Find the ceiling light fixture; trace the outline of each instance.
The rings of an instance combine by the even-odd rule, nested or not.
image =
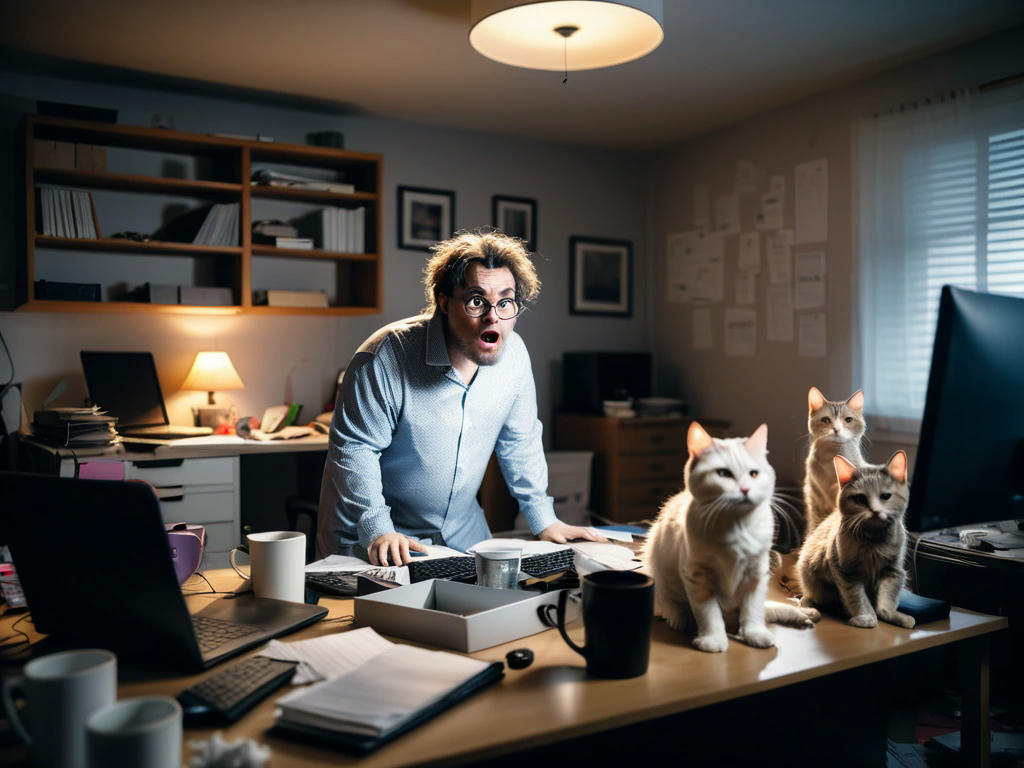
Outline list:
[[[577,71],[618,65],[641,57],[656,49],[663,40],[663,0],[471,0],[470,45],[482,55],[505,64],[527,68],[558,71]]]

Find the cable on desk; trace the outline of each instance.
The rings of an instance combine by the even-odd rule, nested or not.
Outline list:
[[[232,595],[237,593],[229,591],[220,591],[216,590],[206,576],[200,571],[196,571],[195,574],[204,580],[209,588],[208,591],[183,591],[184,594],[189,595],[206,595],[210,594],[217,595],[217,594],[224,595]]]
[[[15,632],[0,640],[0,661],[14,663],[21,663],[32,647],[33,643],[27,633],[17,628],[20,623],[32,617],[30,611],[15,621],[10,628]],[[24,638],[13,643],[8,642],[13,638],[17,637],[19,634]],[[12,649],[17,649],[17,653],[12,653]]]

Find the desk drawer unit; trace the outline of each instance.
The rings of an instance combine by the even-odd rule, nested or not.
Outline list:
[[[686,418],[662,417],[618,419],[601,415],[559,413],[555,421],[555,445],[562,450],[592,450],[595,455],[592,480],[591,508],[603,517],[620,523],[651,519],[656,516],[662,503],[683,488],[683,471],[686,459],[685,434],[690,421]],[[720,434],[726,423],[710,420],[712,434]]]
[[[229,550],[240,542],[240,518],[239,457],[212,457],[207,458],[136,460],[125,462],[125,478],[143,480],[153,485],[160,499],[161,511],[165,523],[183,522],[202,525],[207,529],[207,543],[202,568],[227,567]]]

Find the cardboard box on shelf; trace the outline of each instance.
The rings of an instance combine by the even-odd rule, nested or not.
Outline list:
[[[33,149],[33,166],[39,168],[64,169],[75,169],[75,145],[70,142],[57,141],[42,139],[35,139]]]

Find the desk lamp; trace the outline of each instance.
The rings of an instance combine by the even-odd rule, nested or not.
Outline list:
[[[193,406],[196,425],[215,427],[228,420],[230,408],[216,405],[213,393],[217,390],[242,389],[244,386],[227,353],[222,351],[202,351],[197,354],[190,371],[182,385],[182,389],[203,390],[208,391],[208,400],[206,406]]]

